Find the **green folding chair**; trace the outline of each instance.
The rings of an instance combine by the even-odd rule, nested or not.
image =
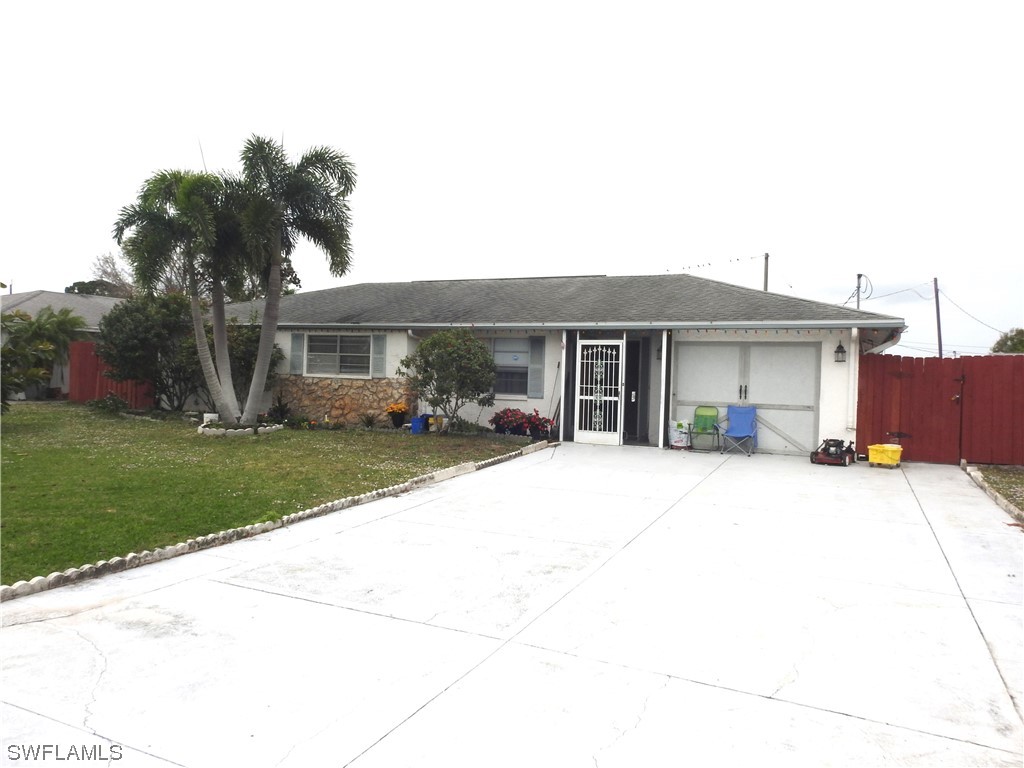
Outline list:
[[[718,423],[718,408],[713,406],[696,406],[694,416],[688,430],[690,447],[694,450],[705,450],[709,451],[720,450],[720,429]],[[696,441],[698,437],[702,439],[709,439],[711,444],[709,448],[698,448]]]

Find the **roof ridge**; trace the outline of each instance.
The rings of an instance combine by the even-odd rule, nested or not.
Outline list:
[[[511,281],[569,279],[599,278],[616,277],[607,275],[593,274],[595,275],[566,275],[511,277],[487,278],[463,278],[420,280],[407,281],[414,284],[452,282],[507,282]],[[376,283],[379,284],[394,284],[392,283]]]

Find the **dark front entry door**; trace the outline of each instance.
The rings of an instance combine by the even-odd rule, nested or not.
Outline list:
[[[623,423],[624,442],[645,444],[649,442],[649,423],[647,409],[647,394],[649,387],[648,375],[650,342],[649,338],[628,340],[626,346]]]

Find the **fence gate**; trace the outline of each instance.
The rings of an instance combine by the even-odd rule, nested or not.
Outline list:
[[[858,452],[866,453],[870,444],[898,442],[903,446],[902,457],[907,460],[954,464],[961,460],[981,464],[1024,464],[1024,355],[966,357],[947,359],[867,355],[860,358],[857,419]]]
[[[621,426],[624,341],[591,341],[579,340],[577,351],[577,377],[575,442],[614,445],[621,445]]]

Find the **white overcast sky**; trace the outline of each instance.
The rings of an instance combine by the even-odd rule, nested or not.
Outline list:
[[[2,17],[4,254],[0,278],[16,291],[55,290],[91,277],[93,260],[116,247],[109,234],[120,207],[133,201],[145,177],[164,168],[236,170],[242,142],[253,133],[282,139],[292,157],[314,145],[330,145],[350,155],[360,177],[352,200],[354,260],[348,276],[332,279],[316,249],[304,246],[294,258],[305,291],[370,281],[683,272],[760,289],[769,252],[769,290],[852,307],[858,272],[868,276],[874,292],[861,308],[906,318],[910,327],[899,350],[910,355],[935,354],[937,342],[933,279],[938,278],[944,352],[984,353],[1003,330],[1024,326],[1024,2],[956,2],[558,2],[194,2],[96,2],[7,3]]]

